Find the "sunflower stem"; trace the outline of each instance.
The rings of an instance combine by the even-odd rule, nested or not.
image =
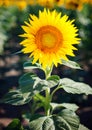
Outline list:
[[[47,88],[45,92],[46,96],[45,111],[47,117],[48,116],[50,115],[50,105],[51,99],[50,92],[50,88]]]
[[[53,67],[53,63],[51,67],[47,67],[45,70],[45,74],[47,80],[51,75]]]
[[[48,87],[45,91],[46,99],[45,112],[46,116],[49,116],[50,114],[50,108],[51,98],[50,91],[50,87]],[[46,79],[48,79],[51,75],[52,70],[53,68],[53,64],[51,67],[47,67],[45,71]]]
[[[56,90],[55,88],[51,94],[51,98],[52,98],[54,94],[58,89],[62,88],[63,87],[58,85],[56,88]]]

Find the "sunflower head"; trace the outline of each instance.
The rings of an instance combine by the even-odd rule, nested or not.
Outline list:
[[[81,10],[83,5],[83,4],[82,0],[66,0],[65,2],[65,6],[67,9],[71,9],[76,10],[76,9]]]
[[[49,8],[47,11],[45,8],[43,12],[39,11],[39,17],[37,17],[34,15],[30,15],[29,22],[30,23],[25,22],[26,25],[22,27],[25,32],[21,36],[25,38],[20,44],[24,46],[25,47],[21,50],[25,53],[29,53],[31,58],[32,56],[33,58],[33,63],[39,62],[42,66],[44,69],[48,67],[51,67],[53,63],[56,67],[57,66],[59,62],[60,64],[62,63],[61,59],[68,60],[67,55],[74,56],[73,51],[77,49],[72,45],[76,44],[79,44],[79,40],[81,40],[75,36],[79,35],[77,33],[78,29],[74,26],[73,21],[75,20],[70,21],[69,19],[68,21],[68,16],[65,15],[61,17],[61,13],[56,12],[56,10],[50,12]]]
[[[64,4],[64,0],[54,0],[55,4],[58,6],[63,6]]]
[[[54,5],[54,0],[37,0],[37,3],[42,6],[44,6],[48,8],[52,8]]]
[[[92,0],[84,0],[84,3],[92,4]]]
[[[27,4],[28,3],[24,0],[22,0],[18,1],[20,0],[15,0],[13,4],[15,5],[21,10],[25,8],[26,8]]]

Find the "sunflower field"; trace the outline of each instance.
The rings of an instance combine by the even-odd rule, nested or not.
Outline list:
[[[92,0],[0,0],[0,130],[92,130]]]

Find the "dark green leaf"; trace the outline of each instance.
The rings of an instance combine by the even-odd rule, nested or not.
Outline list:
[[[72,130],[78,130],[80,121],[79,122],[79,118],[76,114],[76,113],[68,109],[63,109],[65,110],[62,110],[60,114],[61,118],[63,118],[65,120],[68,127],[69,128],[64,130],[69,130],[67,129]]]
[[[84,94],[89,95],[87,94],[92,94],[92,88],[88,85],[84,83],[78,82],[76,82],[68,78],[64,78],[60,80],[60,84],[61,86],[66,92],[74,94]]]
[[[69,61],[63,60],[62,59],[62,64],[71,68],[76,69],[81,69],[81,68],[78,63],[77,63],[73,61],[67,60]]]
[[[27,112],[21,116],[29,122],[36,119],[40,117],[42,117],[44,116],[38,113],[36,114],[27,113]]]
[[[41,69],[41,65],[37,63],[33,64],[32,63],[31,61],[27,61],[29,62],[25,62],[23,65],[24,69]]]
[[[60,79],[61,78],[57,75],[53,75],[51,76],[47,79],[48,81],[51,80],[55,82],[58,82]]]
[[[28,73],[24,74],[19,80],[19,83],[21,91],[24,93],[28,92],[32,93],[36,93],[41,91],[45,89],[48,85],[48,82],[45,80],[43,80],[38,77],[32,73]]]
[[[31,85],[32,87],[35,81],[35,79],[37,76],[32,73],[27,73],[25,74],[24,75],[20,77],[19,81],[19,85],[23,87]],[[26,88],[26,90],[27,90],[27,89]],[[29,91],[29,90],[28,89],[28,91]]]
[[[15,105],[23,104],[23,97],[20,91],[18,90],[13,90],[15,91],[11,91],[6,94],[0,101],[1,102],[7,103]]]
[[[57,85],[59,78],[58,76],[52,76],[46,80],[43,80],[38,77],[32,73],[26,73],[28,74],[24,74],[19,80],[20,90],[21,88],[22,93],[31,92],[29,93],[34,93],[35,94],[40,92],[44,90],[48,87],[55,87],[53,86]]]
[[[35,75],[31,73],[26,73],[28,74],[25,74],[20,78],[19,83],[21,91],[23,94],[29,93],[29,97],[31,97],[40,92],[44,90],[47,86],[47,82],[45,80],[41,80],[40,78]]]
[[[51,88],[54,87],[59,83],[60,77],[56,75],[54,75],[50,76],[47,80],[48,82],[48,86]]]
[[[14,119],[6,128],[6,130],[24,130],[19,119]]]
[[[80,123],[79,128],[78,130],[90,130],[88,128],[81,124]]]
[[[51,118],[44,116],[45,117],[40,117],[30,122],[30,130],[55,130],[54,122]]]
[[[77,115],[72,111],[65,109],[66,110],[62,110],[62,111],[59,115],[55,115],[49,116],[39,117],[36,119],[31,121],[30,124],[30,130],[78,130],[79,126],[79,119]]]
[[[22,93],[21,90],[13,90],[9,92],[0,100],[1,104],[2,102],[14,105],[22,105],[27,103],[31,100],[32,96],[30,96],[30,93]]]
[[[54,110],[58,108],[66,108],[70,110],[75,111],[79,108],[78,107],[76,104],[64,103],[60,104],[56,103],[52,103],[50,104],[52,108],[52,110]]]
[[[56,76],[52,77],[54,76],[51,77],[47,80],[43,80],[38,77],[32,73],[28,73],[24,74],[21,78],[20,76],[19,82],[19,86],[20,88],[19,90],[15,90],[11,91],[5,95],[1,101],[2,102],[9,103],[15,105],[22,105],[28,103],[32,98],[35,94],[39,93],[49,87],[54,87],[57,83],[59,78],[57,77],[59,76]],[[55,77],[55,79],[53,78]]]

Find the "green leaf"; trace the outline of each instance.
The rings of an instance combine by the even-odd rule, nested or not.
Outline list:
[[[50,76],[47,80],[48,82],[48,86],[51,88],[54,87],[59,83],[60,77],[56,75],[54,75]]]
[[[0,103],[6,103],[14,105],[22,105],[27,103],[31,100],[29,94],[30,93],[24,93],[24,94],[20,91],[22,90],[13,90],[9,92],[0,100]]]
[[[62,117],[60,118],[63,118],[66,123],[64,124],[67,124],[68,127],[66,127],[68,128],[64,130],[78,130],[80,121],[79,122],[79,118],[76,114],[76,113],[68,109],[64,109],[64,111],[63,109],[59,115]]]
[[[77,115],[72,111],[65,109],[66,110],[62,110],[62,111],[59,115],[55,115],[49,116],[39,117],[34,120],[33,119],[30,123],[30,130],[78,130],[79,126],[79,119]]]
[[[77,63],[73,61],[67,60],[69,61],[63,60],[62,59],[62,64],[69,67],[73,69],[81,69],[81,68],[78,63]]]
[[[52,108],[52,110],[54,110],[58,108],[66,108],[70,110],[75,111],[79,108],[78,107],[76,104],[64,103],[60,104],[56,103],[52,103],[50,104]]]
[[[35,79],[37,76],[32,73],[27,73],[25,74],[24,75],[20,77],[19,81],[19,85],[23,87],[31,85],[32,87],[35,81]],[[26,88],[26,90],[27,90],[27,89]],[[29,90],[28,89],[28,91],[29,91]]]
[[[61,78],[57,75],[53,75],[51,76],[46,80],[50,81],[49,80],[53,81],[57,83],[60,79]]]
[[[30,61],[26,62],[23,64],[24,69],[41,69],[41,65],[38,63],[32,64],[32,62]]]
[[[14,90],[9,92],[5,95],[1,101],[1,102],[8,103],[14,105],[22,105],[27,103],[31,100],[33,96],[39,93],[49,87],[55,87],[53,86],[57,85],[59,78],[57,76],[53,76],[51,77],[47,80],[43,80],[38,77],[32,73],[28,73],[24,74],[24,75],[20,77],[19,82],[19,88],[18,90]]]
[[[36,93],[38,93],[43,90],[44,90],[45,87],[46,87],[47,83],[48,82],[46,82],[46,86],[44,82],[46,81],[44,81],[42,80],[35,75],[31,73],[26,73],[28,74],[24,74],[19,80],[20,89],[16,90],[13,90],[9,92],[2,98],[0,102],[8,103],[14,105],[22,105],[28,103]]]
[[[6,128],[6,130],[24,130],[19,119],[14,119]]]
[[[53,87],[58,84],[59,80],[59,77],[57,76],[52,76],[46,80],[43,80],[38,77],[32,73],[28,73],[24,74],[19,80],[19,83],[21,91],[24,93],[28,92],[33,93],[35,94],[44,90],[48,87]]]
[[[19,80],[20,90],[21,88],[22,93],[30,92],[31,94],[35,94],[42,91],[46,89],[47,86],[48,88],[48,82],[45,80],[43,80],[38,77],[32,73],[27,73],[23,75]]]
[[[16,90],[15,90],[8,92],[0,101],[1,102],[17,105],[21,103],[19,102],[23,103],[21,102],[23,99],[23,97],[20,91]]]
[[[60,80],[60,85],[66,92],[74,94],[84,94],[89,95],[87,94],[92,94],[92,88],[88,85],[84,83],[78,82],[76,82],[68,78],[64,78]]]
[[[78,130],[90,130],[88,128],[81,124],[80,123],[79,128]]]
[[[40,117],[30,122],[30,130],[55,130],[54,121],[50,118],[47,116],[43,116],[45,117]]]
[[[40,117],[43,117],[43,115],[38,113],[34,114],[29,113],[31,112],[27,113],[27,112],[23,114],[22,115],[23,119],[27,120],[27,122],[31,122],[31,121],[36,119]]]

